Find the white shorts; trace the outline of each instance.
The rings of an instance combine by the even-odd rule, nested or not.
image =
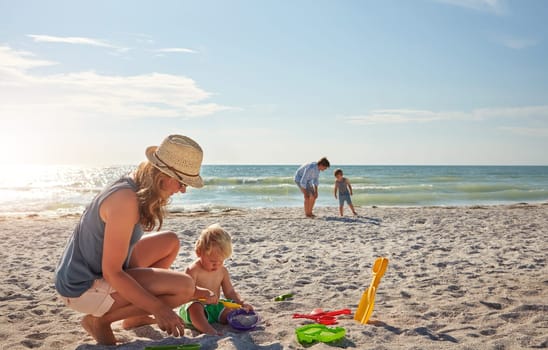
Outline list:
[[[85,292],[80,296],[75,298],[59,296],[67,306],[76,311],[86,314],[90,314],[96,317],[100,317],[109,311],[114,302],[111,294],[117,291],[104,279],[96,279],[93,284],[92,287]]]

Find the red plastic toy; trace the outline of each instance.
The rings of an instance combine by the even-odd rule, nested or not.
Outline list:
[[[337,320],[336,316],[341,315],[347,315],[351,314],[351,309],[343,309],[327,312],[319,312],[308,314],[293,314],[293,318],[304,318],[313,320],[318,323],[325,325],[330,325],[337,324]]]

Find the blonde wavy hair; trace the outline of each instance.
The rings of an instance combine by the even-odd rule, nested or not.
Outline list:
[[[161,196],[161,187],[162,183],[168,176],[152,165],[148,160],[139,165],[134,174],[134,179],[138,189],[137,194],[140,217],[140,223],[145,231],[152,231],[158,223],[158,231],[162,228],[163,220],[167,213],[165,208],[168,203],[168,199]]]
[[[232,255],[232,245],[231,236],[218,224],[214,224],[209,226],[201,232],[201,234],[195,245],[195,252],[197,256],[208,255],[214,248],[218,248],[221,252],[225,260]]]

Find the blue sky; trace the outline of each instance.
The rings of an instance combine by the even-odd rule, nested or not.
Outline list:
[[[548,2],[542,0],[284,1],[58,1],[0,0],[0,142],[2,163],[91,164],[135,164],[143,160],[146,146],[159,144],[169,133],[185,134],[197,140],[204,149],[205,164],[300,164],[326,156],[335,164],[548,164]]]

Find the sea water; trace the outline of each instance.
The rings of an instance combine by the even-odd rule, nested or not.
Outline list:
[[[333,171],[337,168],[343,169],[345,177],[350,180],[354,193],[352,199],[356,206],[450,206],[504,204],[524,202],[548,202],[548,166],[380,166],[334,165],[320,174],[318,206],[339,206],[333,194],[334,180]],[[123,165],[96,167],[90,166],[44,166],[22,165],[10,167],[0,173],[0,215],[46,215],[79,214],[96,194],[111,182],[133,170],[136,165]],[[205,186],[200,189],[189,188],[187,194],[173,195],[169,207],[170,211],[209,211],[244,208],[298,207],[303,205],[303,199],[292,178],[299,165],[203,165],[202,170]]]

